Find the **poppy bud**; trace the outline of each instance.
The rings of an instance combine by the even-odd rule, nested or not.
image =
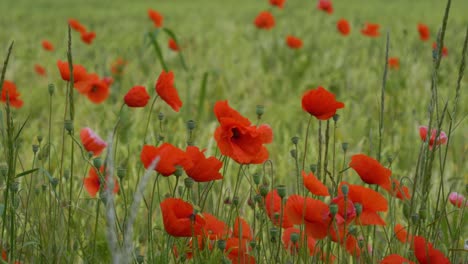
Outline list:
[[[365,244],[365,240],[361,239],[359,239],[358,242],[359,249],[360,247],[361,249],[364,248]]]
[[[294,145],[297,145],[299,140],[299,137],[297,136],[295,136],[291,138],[291,140]]]
[[[237,207],[239,204],[240,200],[238,196],[234,196],[232,200],[232,204]]]
[[[330,213],[333,217],[337,214],[338,210],[338,205],[333,203],[329,206]]]
[[[100,157],[96,157],[98,158],[93,159],[93,165],[94,167],[99,169],[102,165],[102,159]]]
[[[295,160],[297,158],[297,154],[295,149],[291,149],[290,152],[291,158],[292,156]]]
[[[88,158],[92,158],[94,155],[95,154],[91,151],[89,151],[88,154]]]
[[[43,139],[44,138],[40,135],[38,136],[37,137],[38,143],[41,143]]]
[[[263,201],[263,197],[259,194],[255,195],[255,198],[254,198],[257,203],[261,203]]]
[[[300,235],[297,233],[292,233],[290,237],[291,242],[296,243],[299,241]]]
[[[162,121],[163,121],[165,116],[164,115],[162,112],[159,112],[158,117],[159,120]]]
[[[50,183],[53,189],[55,189],[59,182],[59,181],[58,179],[54,177],[55,178],[50,179]]]
[[[345,197],[346,198],[349,192],[349,186],[344,184],[343,186],[342,184],[341,190],[343,194]]]
[[[231,201],[229,197],[228,197],[224,199],[223,203],[226,204],[231,204]]]
[[[218,240],[217,243],[217,247],[222,251],[224,251],[226,247],[226,241],[224,240]]]
[[[163,141],[165,137],[163,135],[159,134],[158,137],[158,142],[159,142]]]
[[[117,170],[117,177],[118,177],[120,181],[122,181],[126,174],[126,168],[122,167],[118,167]]]
[[[253,240],[249,242],[250,246],[252,249],[253,251],[256,247],[256,242]]]
[[[193,179],[188,177],[189,178],[185,178],[184,180],[184,184],[186,188],[191,189],[193,185],[194,181]]]
[[[73,121],[71,120],[65,120],[64,122],[64,126],[66,130],[67,130],[69,134],[71,134],[73,130]]]
[[[354,205],[356,212],[356,216],[360,216],[362,212],[362,204],[358,203],[355,203]]]
[[[196,125],[196,122],[193,120],[189,120],[188,122],[187,120],[187,127],[189,131],[193,131],[191,130],[195,129]]]
[[[333,119],[335,123],[336,122],[338,121],[340,116],[338,114],[334,114],[336,115],[333,115]]]
[[[35,144],[32,145],[32,150],[35,155],[39,149],[39,145]]]
[[[271,242],[276,242],[276,238],[277,238],[279,232],[278,228],[274,227],[272,227],[271,229],[270,227],[270,232]]]
[[[0,172],[3,177],[6,177],[8,170],[8,168],[6,164],[0,164]]]
[[[315,164],[311,164],[310,166],[310,170],[315,174],[317,170],[317,165]]]
[[[253,199],[249,198],[247,201],[247,204],[253,209],[255,209],[255,203]]]
[[[281,213],[275,212],[273,216],[275,221],[279,221],[281,215],[279,214]]]
[[[388,163],[392,163],[393,162],[393,158],[389,155],[387,157],[387,161]]]
[[[176,166],[176,171],[174,173],[175,176],[178,177],[182,176],[183,172],[183,168],[179,166]]]
[[[349,146],[349,143],[345,142],[343,142],[342,145],[342,149],[345,153],[346,152]]]
[[[137,263],[140,264],[144,263],[144,256],[142,255],[137,255],[136,260]]]
[[[259,173],[257,172],[253,174],[253,180],[256,185],[258,185],[260,182],[262,177],[260,176],[263,176]]]
[[[48,87],[48,91],[50,96],[52,96],[54,94],[55,88],[54,84],[49,84]]]
[[[260,187],[260,193],[264,198],[268,193],[269,189],[267,185],[263,185],[261,186]]]
[[[17,182],[12,182],[10,185],[10,190],[14,193],[16,193],[19,189],[19,183]]]
[[[286,196],[286,186],[284,185],[280,185],[276,187],[277,191],[277,192],[280,197],[283,198]]]
[[[264,113],[264,106],[262,105],[257,105],[256,108],[256,113],[259,120]]]
[[[354,236],[356,236],[358,233],[358,228],[356,226],[352,225],[350,226],[349,227],[349,233]]]

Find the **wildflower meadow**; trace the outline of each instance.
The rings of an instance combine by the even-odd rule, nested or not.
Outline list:
[[[112,1],[6,0],[0,2],[1,109],[0,114],[0,246],[2,263],[377,263],[468,264],[468,132],[466,118],[468,114],[466,66],[468,43],[468,2],[464,0],[306,0],[200,0]]]

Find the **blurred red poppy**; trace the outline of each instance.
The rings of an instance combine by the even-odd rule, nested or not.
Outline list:
[[[53,45],[50,41],[46,40],[43,40],[42,42],[42,46],[44,50],[48,51],[52,51],[54,50],[54,46]]]
[[[234,222],[232,236],[235,237],[242,239],[245,239],[250,241],[253,237],[251,229],[249,225],[245,220],[240,217],[237,217]]]
[[[163,16],[157,11],[152,9],[148,9],[148,15],[149,17],[153,22],[155,26],[155,27],[159,28],[162,27],[163,23]]]
[[[422,41],[426,41],[430,39],[430,30],[428,26],[424,24],[420,23],[418,25],[418,30],[420,38]]]
[[[80,138],[82,143],[84,147],[87,152],[91,152],[94,156],[99,156],[107,145],[107,143],[98,136],[91,128],[85,127],[80,130]]]
[[[388,60],[388,65],[390,69],[399,69],[400,65],[399,62],[399,58],[395,57],[390,57]]]
[[[402,186],[399,180],[392,178],[391,178],[389,183],[390,184],[381,186],[393,196],[401,200],[409,200],[411,197],[408,187],[404,186]]]
[[[35,64],[34,67],[36,73],[41,76],[47,76],[46,69],[42,66],[38,64]]]
[[[176,41],[172,38],[170,38],[168,42],[168,46],[171,50],[175,51],[179,51],[180,49]]]
[[[73,66],[73,79],[74,83],[84,80],[87,76],[87,72],[85,68],[81,65],[75,64]],[[58,60],[57,62],[57,66],[60,72],[62,79],[66,81],[70,81],[70,71],[68,62]]]
[[[377,37],[380,35],[379,31],[380,25],[378,24],[370,23],[366,23],[364,28],[362,30],[361,28],[361,33],[366,36],[371,37]]]
[[[270,5],[275,6],[282,9],[284,6],[284,2],[285,4],[286,0],[269,0]]]
[[[71,28],[74,29],[74,30],[80,32],[78,33],[86,32],[86,27],[81,24],[78,20],[74,19],[73,20],[72,18],[68,20],[68,22]]]
[[[453,205],[459,208],[466,207],[468,207],[468,202],[466,199],[463,195],[456,192],[451,192],[449,195],[449,202]]]
[[[150,97],[144,86],[133,86],[127,93],[124,97],[124,103],[129,107],[134,107],[134,108],[146,106],[150,98]]]
[[[329,14],[331,14],[333,13],[333,9],[332,2],[329,0],[319,0],[317,6],[318,9],[325,12]]]
[[[188,155],[182,150],[168,143],[164,143],[158,147],[147,145],[143,146],[141,154],[141,160],[147,169],[157,157],[161,158],[154,170],[164,176],[169,176],[173,174],[176,170],[178,166],[182,167],[186,170],[190,168],[193,164]]]
[[[172,236],[177,237],[189,237],[201,235],[205,224],[205,220],[201,217],[195,213],[193,206],[189,203],[181,199],[175,198],[167,198],[160,203],[164,227],[167,233]]]
[[[301,39],[290,35],[286,37],[286,44],[292,49],[300,49],[303,45],[303,43]]]
[[[429,147],[431,150],[434,146],[438,146],[446,143],[448,139],[448,138],[445,132],[443,131],[441,131],[436,141],[437,129],[432,129],[431,134],[431,136],[429,140]],[[421,140],[424,142],[427,140],[428,128],[427,126],[420,126],[419,128],[419,132]]]
[[[155,87],[157,93],[174,111],[179,112],[179,111],[183,104],[179,97],[178,93],[174,84],[174,73],[171,71],[167,72],[163,70],[159,76],[157,81]]]
[[[362,154],[356,154],[351,157],[351,161],[349,165],[360,177],[363,182],[370,184],[376,184],[383,187],[390,185],[390,177],[392,173],[391,170],[384,167],[376,160],[366,155]]]
[[[447,57],[448,55],[448,48],[445,46],[443,46],[442,51],[442,55],[443,57]],[[432,46],[433,50],[433,52],[437,52],[437,42],[434,42]]]
[[[411,241],[412,240],[411,236],[408,236],[408,234],[406,230],[403,225],[399,224],[396,224],[394,228],[394,232],[396,237],[400,242],[405,243],[409,240],[408,239]]]
[[[218,101],[214,107],[214,112],[220,124],[220,126],[216,129],[214,137],[222,154],[228,156],[240,164],[260,164],[266,161],[269,155],[268,150],[262,145],[272,142],[273,136],[272,129],[267,125],[253,126],[248,119],[242,116],[235,110],[230,107],[227,101]]]
[[[193,166],[186,170],[187,175],[195,181],[198,182],[205,182],[222,179],[223,177],[219,171],[222,167],[223,163],[215,157],[206,158],[204,154],[205,150],[200,151],[199,147],[193,146],[187,146],[186,152],[190,159],[192,160]]]
[[[96,36],[96,33],[91,31],[92,32],[81,32],[81,40],[85,43],[89,45],[92,44],[93,41]]]
[[[414,253],[417,259],[420,264],[427,264],[431,263],[444,264],[450,264],[450,262],[448,258],[440,251],[434,248],[433,247],[432,243],[426,241],[424,237],[420,236],[415,236],[413,239],[413,247]]]
[[[208,213],[202,213],[203,217],[205,221],[205,225],[203,228],[203,234],[211,240],[215,240],[220,239],[225,236],[229,234],[229,229],[227,225],[222,221],[218,219],[214,216]]]
[[[292,227],[288,228],[286,228],[283,233],[282,240],[284,247],[293,255],[297,255],[304,241],[304,239],[300,237],[300,235],[301,231],[299,229]],[[313,237],[309,236],[307,236],[307,246],[309,250],[309,255],[312,256],[316,255],[316,254],[320,253],[320,249],[316,247],[316,241]],[[291,239],[292,234],[296,236],[298,240],[294,242]],[[331,259],[335,259],[333,255],[330,255],[330,261],[329,263],[334,263]],[[326,259],[321,259],[324,260]]]
[[[89,195],[94,198],[99,191],[101,187],[101,179],[98,174],[99,173],[95,170],[97,169],[93,167],[89,169],[88,177],[84,178],[84,186]],[[114,178],[114,184],[113,193],[118,193],[119,189],[119,185],[117,180],[118,179]],[[105,173],[104,168],[105,170],[104,166],[101,166],[100,170],[99,170],[102,175],[106,174]]]
[[[320,181],[315,176],[312,171],[308,174],[307,174],[303,171],[302,170],[303,183],[306,188],[313,194],[319,196],[329,196],[328,188]]]
[[[345,105],[341,102],[336,101],[335,95],[331,93],[322,87],[320,86],[316,89],[312,89],[308,91],[303,95],[302,100],[302,106],[303,110],[314,116],[320,120],[326,120],[334,116],[338,108],[339,109],[344,108]]]
[[[268,216],[274,225],[279,226],[281,225],[284,228],[292,227],[293,225],[292,224],[285,213],[284,204],[283,207],[283,215],[281,219],[281,208],[282,200],[280,196],[278,194],[277,189],[272,189],[266,196],[264,201],[265,203],[265,208]]]
[[[383,264],[413,264],[415,263],[397,254],[392,254],[387,256],[378,263]]]
[[[351,30],[349,22],[345,19],[341,18],[343,19],[338,20],[337,24],[337,28],[340,33],[344,36],[345,36],[349,35]]]
[[[236,237],[234,237],[226,240],[226,247],[225,252],[228,252],[227,256],[231,261],[231,263],[244,264],[255,264],[255,258],[247,253],[250,251],[248,244],[250,241],[246,239],[240,239]]]
[[[86,95],[90,101],[96,104],[102,103],[104,101],[108,98],[110,94],[110,90],[109,83],[104,79],[100,79],[98,75],[93,73],[94,74],[87,74],[86,78],[79,82],[75,82],[74,87],[82,94]]]
[[[261,11],[257,16],[254,21],[254,25],[255,24],[257,28],[267,30],[273,28],[275,25],[275,20],[273,16],[270,12],[266,11]]]
[[[116,60],[112,62],[111,67],[111,73],[116,76],[121,76],[124,72],[124,70],[126,66],[128,63],[127,61],[120,57],[116,59]]]
[[[334,197],[331,202],[332,203],[338,206],[338,210],[337,215],[334,217],[339,220],[343,220],[347,223],[351,222],[355,219],[356,215],[356,209],[354,205],[352,200],[348,197],[344,198],[346,197],[344,195],[340,195],[335,197]]]
[[[7,102],[7,98],[8,100],[10,105],[15,108],[19,108],[23,106],[23,101],[19,98],[21,94],[17,91],[17,87],[16,86],[13,82],[6,80],[4,80],[3,85],[1,91],[1,101],[3,102]]]

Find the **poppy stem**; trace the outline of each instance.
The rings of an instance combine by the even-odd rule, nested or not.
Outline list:
[[[145,132],[143,138],[144,142],[142,143],[145,144],[146,140],[147,132],[148,134],[149,125],[151,118],[151,117],[155,103],[158,100],[156,99],[160,96],[156,96],[153,100],[152,104],[151,105],[147,119],[145,130]]]
[[[309,118],[309,121],[307,127],[305,139],[304,148],[303,159],[302,166],[302,170],[306,169],[305,168],[306,155],[307,153],[308,139],[309,131],[312,119],[312,114]]]

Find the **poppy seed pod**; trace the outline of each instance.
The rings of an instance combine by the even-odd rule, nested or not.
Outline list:
[[[256,241],[253,240],[249,242],[249,244],[253,251],[256,247]]]
[[[271,241],[274,242],[275,242],[277,238],[279,232],[278,228],[274,227],[273,227],[269,230]]]
[[[339,120],[340,116],[341,115],[336,114],[332,116],[334,117],[333,118],[334,122],[337,122]]]
[[[342,185],[341,189],[344,196],[346,197],[348,195],[349,191],[349,186],[347,185]]]
[[[118,177],[120,181],[122,181],[126,174],[126,168],[122,167],[118,167],[117,170],[117,177]]]
[[[48,91],[50,96],[52,96],[54,94],[55,90],[55,85],[51,83],[51,84],[48,85]]]
[[[188,120],[187,123],[187,128],[190,132],[191,131],[196,128],[196,122],[193,120]]]
[[[99,168],[100,168],[102,164],[102,159],[100,157],[96,157],[98,158],[93,159],[93,163],[94,167]]]
[[[353,235],[354,236],[356,236],[358,233],[358,228],[356,226],[352,225],[350,226],[349,227],[349,233]]]
[[[338,205],[336,204],[331,204],[329,207],[330,213],[333,217],[337,214],[338,210]]]
[[[258,118],[262,118],[261,117],[264,113],[264,106],[262,105],[257,105],[256,108],[256,113]]]
[[[159,111],[158,118],[160,121],[163,121],[165,116],[164,113],[160,112]]]
[[[73,121],[71,120],[65,120],[64,122],[64,126],[65,128],[68,132],[70,135],[73,131]]]
[[[294,145],[297,145],[299,140],[299,137],[297,136],[295,136],[291,138],[291,140]]]
[[[59,181],[58,179],[54,177],[54,179],[53,177],[50,181],[50,183],[52,187],[53,188],[55,189],[59,182]]]
[[[345,153],[346,152],[349,146],[349,143],[347,142],[343,142],[342,145],[342,149]]]
[[[315,164],[311,164],[310,166],[310,170],[315,174],[317,170],[317,165]]]
[[[232,204],[237,207],[239,204],[240,200],[238,196],[234,196],[232,200]]]
[[[32,145],[32,150],[35,155],[39,149],[39,145],[35,144]]]
[[[43,139],[43,136],[39,135],[38,137],[37,135],[37,139],[38,143],[41,143]]]
[[[362,204],[358,203],[355,203],[354,205],[356,212],[356,216],[360,216],[362,212]]]
[[[280,185],[276,187],[278,194],[281,198],[284,198],[286,195],[286,186],[284,185]]]
[[[269,189],[267,185],[263,185],[261,186],[260,187],[260,193],[264,198],[268,193]]]
[[[290,152],[291,157],[295,159],[297,158],[297,153],[295,149],[291,149]]]
[[[217,247],[222,251],[224,251],[226,247],[226,241],[224,240],[218,240],[217,243]]]
[[[290,237],[291,242],[296,243],[299,241],[300,235],[297,233],[292,233]]]
[[[189,178],[185,178],[184,180],[184,184],[186,188],[191,189],[193,185],[194,181],[193,179],[188,177]]]
[[[254,173],[252,177],[253,177],[253,180],[256,185],[258,185],[260,183],[262,176],[260,173],[256,172],[257,173]]]

